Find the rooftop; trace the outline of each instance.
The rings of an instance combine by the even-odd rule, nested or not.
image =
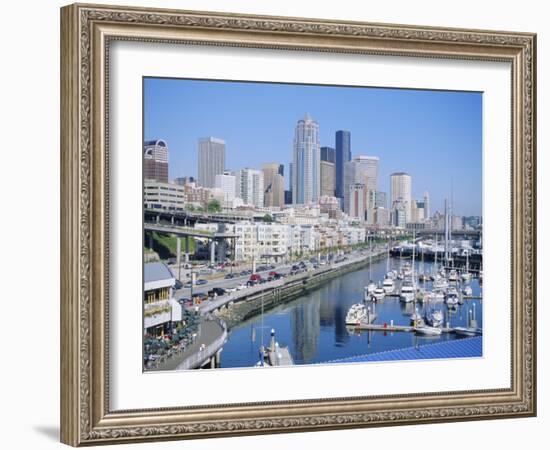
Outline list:
[[[153,262],[144,264],[144,282],[152,282],[166,280],[174,278],[174,276],[168,267],[163,263],[157,262]]]
[[[465,358],[480,357],[483,355],[482,348],[482,336],[467,338],[463,338],[431,344],[422,345],[418,347],[412,347],[376,353],[368,354],[328,361],[326,363],[372,362],[414,360],[442,359],[455,358]]]

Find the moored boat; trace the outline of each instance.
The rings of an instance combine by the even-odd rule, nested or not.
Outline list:
[[[373,301],[378,301],[383,300],[385,296],[385,292],[383,288],[379,286],[373,291],[372,295]]]
[[[420,326],[422,327],[417,327],[415,330],[417,334],[429,336],[436,336],[441,335],[442,331],[441,328],[428,326]]]
[[[389,278],[385,278],[382,284],[382,287],[385,293],[386,294],[390,294],[394,292],[395,286],[393,279]]]
[[[367,313],[367,307],[362,303],[358,303],[352,305],[348,311],[346,318],[346,325],[356,325],[361,323],[362,319],[366,317]]]

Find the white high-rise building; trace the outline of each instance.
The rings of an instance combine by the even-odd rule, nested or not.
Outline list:
[[[236,188],[237,196],[241,198],[245,204],[257,207],[264,207],[264,182],[263,171],[249,168],[245,168],[237,171]]]
[[[429,194],[426,190],[424,193],[424,219],[427,220],[430,218],[430,206],[429,202],[430,202],[429,198]]]
[[[235,199],[236,191],[236,176],[227,171],[222,174],[217,174],[215,177],[215,187],[221,191],[223,196],[223,208],[233,208]]]
[[[376,192],[378,183],[378,172],[379,158],[374,156],[359,156],[345,163],[344,166],[344,210],[348,215],[350,211],[350,187],[359,184],[365,185],[365,196],[366,194],[368,199],[375,196],[368,196],[368,192]],[[365,207],[372,208],[376,205],[367,204]]]
[[[400,209],[404,209],[406,223],[411,222],[411,207],[412,179],[409,174],[402,172],[398,172],[390,175],[390,184],[391,190],[390,194],[391,204],[391,208],[395,210],[395,205],[399,202],[401,202]]]
[[[198,142],[198,184],[203,187],[214,188],[216,175],[223,174],[225,169],[225,142],[224,140],[212,137],[208,137],[204,138],[200,138]]]
[[[320,187],[321,183],[320,174],[320,150],[319,125],[306,113],[304,119],[299,120],[296,126],[293,149],[292,193],[293,199],[293,204],[303,204],[317,201],[320,196]]]

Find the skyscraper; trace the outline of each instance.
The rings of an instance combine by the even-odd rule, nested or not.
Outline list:
[[[426,190],[424,193],[424,219],[427,220],[430,218],[430,205],[429,194]]]
[[[284,186],[285,184],[283,175],[284,173],[284,166],[277,163],[267,163],[262,166],[264,185],[264,203],[266,207],[276,206],[277,207],[284,207]]]
[[[208,137],[204,138],[200,138],[198,142],[198,184],[201,186],[211,188],[215,187],[215,179],[216,175],[223,174],[225,167],[225,142],[224,140],[212,137]]]
[[[405,222],[411,222],[411,203],[412,181],[411,177],[409,174],[402,172],[398,172],[390,175],[390,184],[391,190],[390,194],[391,208],[396,209],[396,204],[400,202],[400,209],[403,209],[405,214]]]
[[[145,141],[144,144],[144,179],[150,181],[155,181],[164,183],[168,183],[168,148],[166,142],[160,139],[159,140]]]
[[[241,197],[245,204],[252,205],[256,207],[264,207],[264,180],[263,171],[249,168],[245,168],[238,171],[236,175],[237,193],[237,197]]]
[[[370,198],[374,199],[374,195],[369,196],[369,192],[375,192],[376,190],[378,174],[378,157],[364,156],[359,156],[345,163],[344,166],[344,185],[345,189],[344,194],[344,211],[349,214],[350,208],[350,200],[349,196],[350,192],[350,186],[357,184],[363,184],[365,187],[365,194],[367,197],[367,202]],[[373,208],[375,204],[367,204],[366,207]]]
[[[320,154],[319,125],[306,113],[304,119],[299,120],[296,126],[295,131],[293,154],[293,177],[292,181],[293,201],[294,204],[303,204],[317,201],[320,195]]]
[[[330,147],[321,147],[321,161],[325,161],[330,162],[334,164],[336,163],[336,152],[334,148]]]
[[[348,131],[340,130],[336,132],[335,139],[335,155],[336,187],[336,197],[343,199],[345,190],[344,183],[344,167],[345,163],[351,160],[351,133]]]
[[[321,196],[326,196],[335,197],[335,164],[331,162],[325,160],[321,160],[320,165],[321,187]]]

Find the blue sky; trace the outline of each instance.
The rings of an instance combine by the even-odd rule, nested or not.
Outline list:
[[[226,167],[232,170],[247,167],[261,168],[263,162],[285,163],[285,178],[291,161],[295,123],[308,112],[319,124],[321,145],[334,147],[335,131],[342,129],[351,131],[352,158],[359,155],[380,156],[379,189],[389,193],[389,174],[399,171],[408,172],[412,177],[413,196],[420,200],[424,191],[430,192],[432,212],[443,207],[444,198],[453,192],[454,212],[461,215],[482,215],[482,94],[478,92],[460,92],[308,85],[144,78],[144,136],[146,140],[159,138],[166,139],[169,148],[170,178],[188,175],[197,176],[197,141],[199,137],[212,136],[226,140]]]

